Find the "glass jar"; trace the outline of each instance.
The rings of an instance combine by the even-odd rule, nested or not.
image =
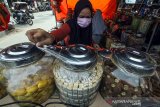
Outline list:
[[[154,56],[156,59],[155,60],[157,61],[157,65],[156,72],[157,70],[156,74],[157,75],[155,75],[152,77],[151,77],[150,81],[149,81],[152,87],[152,89],[150,91],[150,97],[154,102],[159,103],[160,99],[160,65],[159,64],[160,58],[158,55],[157,58],[155,53]]]
[[[7,94],[7,92],[4,86],[0,83],[0,99],[4,98]]]
[[[126,47],[125,44],[124,44],[120,42],[116,42],[118,41],[114,42],[111,44],[110,50],[111,49],[124,49]]]
[[[42,48],[41,49],[49,53],[57,58],[57,59],[54,63],[53,71],[56,85],[60,93],[60,95],[61,101],[62,101],[73,106],[88,106],[93,103],[93,102],[96,97],[98,89],[101,79],[103,71],[102,67],[102,63],[100,63],[99,59],[96,52],[95,51],[92,47],[80,44],[75,44],[77,45],[71,45],[67,47],[51,46],[46,47]]]
[[[5,86],[2,85],[2,84],[5,80],[5,79],[2,74],[3,68],[1,64],[0,65],[0,99],[1,99],[7,95],[7,92]]]
[[[94,101],[96,97],[98,88],[99,88],[100,83],[103,72],[102,65],[102,63],[98,62],[92,69],[88,70],[81,70],[77,72],[73,70],[69,69],[66,68],[61,61],[57,60],[54,62],[54,66],[53,70],[55,78],[56,85],[60,92],[60,96],[62,101],[66,103],[70,104],[74,106],[86,106],[84,107],[91,105]]]
[[[142,47],[142,46],[145,42],[145,36],[143,34],[139,33],[140,34],[135,34],[128,36],[127,46],[129,47],[133,47],[137,46]],[[139,36],[140,35],[142,36]]]
[[[8,92],[16,101],[30,101],[35,102],[40,104],[44,102],[53,94],[54,86],[54,82],[52,69],[53,59],[49,57],[46,56],[45,53],[39,50],[33,45],[30,43],[20,43],[22,44],[17,44],[9,47],[5,49],[0,52],[0,57],[2,65],[6,68],[2,71],[2,75],[5,77],[6,81],[4,84],[5,85]],[[21,106],[31,106],[31,104],[21,104]]]
[[[128,97],[134,99],[140,97],[149,96],[149,88],[147,80],[155,74],[156,63],[148,54],[144,53],[132,48],[128,48],[124,50],[118,50],[112,53],[111,58],[107,60],[106,61],[104,65],[104,74],[102,80],[102,84],[100,88],[100,92],[104,99],[113,98],[121,98]]]
[[[149,29],[153,22],[152,20],[146,19],[142,19],[138,28],[138,32],[143,34],[146,35]]]
[[[131,23],[131,28],[136,32],[138,28],[141,21],[141,18],[136,16],[133,16],[132,25]]]
[[[153,76],[150,80],[149,82],[151,83],[152,87],[150,94],[150,98],[154,101],[159,103],[160,99],[159,96],[160,98],[160,77],[159,79],[160,75],[160,71],[157,71],[157,75]],[[158,67],[158,69],[159,69],[159,68]]]
[[[115,97],[141,97],[142,91],[141,87],[139,85],[139,79],[128,75],[122,71],[117,68],[111,61],[106,61],[105,64],[104,73],[102,81],[101,89],[100,91],[102,95],[104,98]]]

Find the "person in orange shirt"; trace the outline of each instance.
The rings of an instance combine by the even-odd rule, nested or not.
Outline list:
[[[4,31],[4,30],[8,29],[8,24],[10,19],[10,15],[8,10],[7,9],[2,2],[1,4],[0,2],[0,31]]]
[[[8,26],[7,25],[5,21],[4,18],[0,12],[0,25],[2,30],[6,30],[4,29]]]

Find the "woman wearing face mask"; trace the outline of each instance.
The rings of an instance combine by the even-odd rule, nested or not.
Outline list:
[[[90,4],[89,0],[79,0],[76,5],[74,11],[74,13],[73,18],[68,21],[64,24],[63,24],[61,28],[54,31],[50,33],[49,33],[42,29],[33,29],[26,32],[26,34],[31,42],[37,43],[35,44],[38,46],[49,45],[53,43],[53,42],[57,42],[62,40],[67,37],[68,34],[69,36],[68,43],[69,45],[73,44],[77,44],[92,45],[92,22],[91,24],[93,10],[92,7],[91,2]]]

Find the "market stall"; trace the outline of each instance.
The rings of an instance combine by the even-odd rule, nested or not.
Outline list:
[[[33,107],[37,106],[44,107],[62,106],[77,107],[109,107],[113,106],[118,107],[128,107],[137,106],[139,107],[149,105],[156,107],[160,105],[159,93],[160,77],[160,50],[159,45],[160,41],[159,36],[160,28],[160,0],[124,0],[116,2],[116,0],[112,1],[113,0],[103,1],[91,0],[92,3],[95,10],[99,8],[102,12],[104,21],[108,29],[103,35],[105,36],[100,47],[81,45],[83,44],[77,44],[65,46],[61,46],[57,44],[41,47],[38,47],[31,43],[22,43],[13,45],[1,50],[0,53],[0,106],[16,107],[20,106],[25,107]],[[75,5],[76,1],[67,0],[53,0],[52,3],[53,8],[56,14],[57,21],[72,17],[74,4]],[[11,100],[6,101],[6,94]],[[118,11],[115,11],[116,7]],[[111,9],[112,5],[114,8]],[[12,105],[17,104],[19,105]]]

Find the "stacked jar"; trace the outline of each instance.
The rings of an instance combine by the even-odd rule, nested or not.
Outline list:
[[[45,53],[37,49],[36,46],[35,46],[30,43],[20,43],[22,44],[17,44],[9,47],[5,49],[0,52],[0,56],[1,62],[5,68],[2,72],[3,77],[4,77],[6,82],[5,82],[8,93],[17,101],[29,101],[41,104],[42,103],[46,101],[53,93],[55,87],[54,85],[54,81],[52,69],[53,59],[49,57],[46,56]],[[21,106],[34,106],[31,104],[21,104]]]

